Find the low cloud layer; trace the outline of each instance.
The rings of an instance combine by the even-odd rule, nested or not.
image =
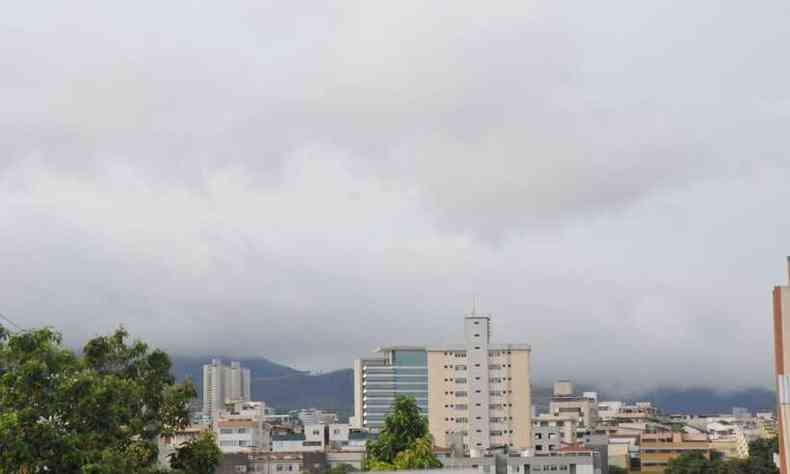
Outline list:
[[[537,380],[567,377],[609,388],[706,385],[721,388],[771,384],[770,286],[783,282],[790,230],[787,214],[790,174],[786,131],[790,122],[789,68],[783,62],[790,8],[778,1],[755,5],[710,1],[652,4],[624,1],[603,6],[589,2],[454,2],[452,9],[418,2],[374,3],[259,2],[172,3],[16,5],[0,18],[0,311],[27,327],[55,325],[73,345],[123,324],[135,335],[174,353],[260,355],[302,368],[339,369],[381,344],[433,344],[460,340],[462,318],[473,302],[494,316],[494,340],[532,343]]]

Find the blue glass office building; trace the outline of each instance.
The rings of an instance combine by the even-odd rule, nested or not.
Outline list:
[[[385,419],[397,395],[405,395],[414,397],[422,413],[427,416],[428,410],[428,390],[427,353],[425,348],[408,348],[392,347],[378,349],[382,357],[358,360],[355,366],[355,383],[356,387],[355,400],[357,417],[356,424],[360,427],[376,431],[382,427]]]

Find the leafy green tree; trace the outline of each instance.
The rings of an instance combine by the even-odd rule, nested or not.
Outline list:
[[[427,419],[421,414],[414,397],[398,396],[395,400],[392,411],[385,419],[384,426],[376,440],[368,443],[367,452],[366,468],[370,470],[420,469],[441,467],[441,464],[432,452],[432,440],[428,431]]]
[[[716,472],[714,462],[707,458],[700,452],[691,452],[685,453],[669,461],[664,472],[666,474],[713,474]]]
[[[621,467],[613,465],[608,465],[609,474],[628,474],[629,471]]]
[[[330,468],[327,472],[327,474],[347,474],[351,472],[355,472],[356,470],[354,467],[348,464],[339,464]]]
[[[173,469],[182,471],[186,474],[213,474],[216,466],[220,464],[222,460],[222,452],[219,448],[213,432],[204,432],[199,437],[188,442],[181,446],[177,451],[170,455],[170,464]]]
[[[773,454],[778,452],[778,439],[775,437],[768,439],[758,439],[749,443],[749,457],[744,460],[734,462],[736,471],[739,474],[778,474],[779,470],[775,465],[773,459]]]
[[[433,469],[442,467],[441,462],[437,459],[433,453],[431,436],[423,436],[412,443],[411,447],[398,453],[394,459],[393,463],[397,470]]]
[[[170,373],[171,362],[167,354],[158,350],[150,351],[144,343],[137,341],[127,345],[128,333],[121,327],[111,335],[90,340],[79,355],[63,346],[61,334],[48,328],[11,334],[0,325],[0,474],[44,472],[99,474],[111,473],[146,474],[157,472],[158,436],[170,434],[188,424],[187,402],[197,396],[191,380],[177,385]]]

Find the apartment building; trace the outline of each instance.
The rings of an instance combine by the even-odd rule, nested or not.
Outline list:
[[[491,317],[473,314],[464,318],[464,343],[459,345],[430,347],[405,346],[382,348],[378,350],[384,357],[356,360],[355,365],[355,415],[352,420],[352,426],[375,431],[380,429],[396,394],[414,395],[421,410],[428,418],[430,431],[437,446],[447,448],[452,444],[461,443],[465,452],[475,455],[491,448],[506,446],[525,450],[532,446],[531,396],[529,379],[530,371],[529,364],[530,346],[525,344],[491,344]]]
[[[298,453],[281,453],[256,451],[248,453],[232,453],[224,454],[222,462],[216,469],[216,474],[258,473],[263,474],[325,474],[331,466],[327,461],[327,456],[323,453],[302,452]]]
[[[701,452],[706,458],[710,459],[712,449],[706,434],[694,434],[671,432],[663,432],[659,433],[641,433],[640,439],[641,472],[663,472],[669,461],[687,452]]]
[[[303,425],[314,424],[329,424],[337,422],[337,414],[333,412],[327,412],[313,408],[308,409],[302,409],[297,413],[297,417]]]
[[[166,468],[170,468],[170,455],[174,453],[180,447],[184,444],[196,439],[205,432],[209,431],[212,428],[208,425],[202,424],[192,424],[177,430],[172,434],[165,436],[160,435],[158,441],[158,458],[160,465]]]
[[[254,450],[271,450],[271,429],[261,421],[253,419],[220,419],[214,422],[214,430],[220,450],[224,453],[237,453],[246,452]]]
[[[588,392],[581,395],[575,394],[573,382],[562,380],[554,383],[552,398],[550,402],[549,410],[552,415],[559,416],[565,416],[572,415],[577,417],[580,425],[588,428],[594,426],[598,420],[598,407],[597,394],[593,395],[594,392]]]
[[[563,445],[570,445],[576,443],[577,439],[577,430],[579,426],[579,422],[578,417],[574,414],[554,415],[542,414],[534,418],[533,425],[534,450],[536,454],[544,454],[549,452],[558,451]]]
[[[651,402],[637,402],[633,404],[628,404],[622,401],[602,401],[598,403],[597,409],[599,420],[604,421],[621,420],[640,421],[644,421],[655,418],[658,414],[657,408],[653,406]]]
[[[272,431],[272,451],[279,452],[308,452],[331,451],[352,451],[365,452],[368,432],[354,430],[347,424],[330,423],[332,424],[319,424],[305,425],[302,433],[282,430]]]
[[[775,371],[777,387],[777,425],[776,429],[779,441],[779,462],[781,474],[788,474],[788,468],[790,464],[790,256],[787,260],[788,276],[788,286],[775,286],[772,293],[773,307]],[[788,340],[788,344],[783,343]]]
[[[225,404],[230,401],[249,401],[251,397],[250,389],[251,375],[249,369],[241,367],[240,362],[234,360],[229,367],[224,365],[220,359],[212,359],[211,363],[203,366],[203,413],[210,417],[214,417],[217,411],[224,408]]]

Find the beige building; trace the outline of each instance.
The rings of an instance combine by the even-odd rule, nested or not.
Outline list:
[[[490,344],[490,317],[473,315],[464,318],[465,345],[461,346],[428,348],[428,415],[430,429],[437,446],[448,447],[453,439],[462,439],[465,452],[484,451],[493,447],[504,446],[527,449],[532,447],[531,401],[529,357],[530,347],[524,344]]]
[[[779,448],[780,474],[788,474],[788,466],[790,466],[790,286],[775,286],[772,294],[773,302],[774,343],[775,365],[775,371],[777,386],[777,425],[776,429],[779,439]],[[788,285],[790,285],[790,257],[788,257]],[[783,343],[787,340],[788,344]]]
[[[585,394],[578,395],[574,391],[574,386],[572,382],[563,380],[555,382],[551,401],[549,407],[550,414],[563,417],[572,416],[576,417],[580,426],[589,428],[595,425],[598,420],[598,400]]]
[[[435,445],[442,448],[463,448],[464,452],[475,455],[494,447],[505,446],[521,449],[532,448],[532,429],[529,355],[530,347],[525,344],[492,344],[490,340],[491,321],[489,317],[472,314],[464,319],[464,344],[459,345],[422,348],[410,346],[379,348],[384,357],[360,359],[355,362],[355,415],[352,419],[352,426],[374,431],[380,428],[396,395],[403,394],[414,396],[421,410],[426,414]]]
[[[669,461],[685,453],[694,452],[699,452],[706,458],[710,459],[712,449],[706,434],[693,434],[683,433],[664,432],[660,433],[641,433],[640,439],[641,472],[663,472]]]

